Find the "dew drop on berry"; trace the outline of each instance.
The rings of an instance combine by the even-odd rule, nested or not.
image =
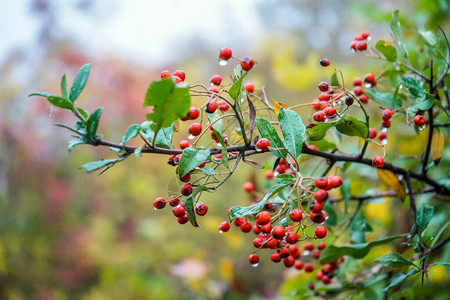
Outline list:
[[[387,132],[387,128],[385,127],[383,127],[381,131],[382,132]]]
[[[369,35],[367,38],[367,41],[371,41],[372,39],[373,38]]]
[[[220,234],[225,233],[221,230],[219,230],[219,232]]]
[[[188,139],[193,139],[196,137],[194,135],[190,134],[188,135]]]
[[[262,150],[256,146],[255,147],[255,151],[258,152],[262,152]]]
[[[369,82],[366,82],[364,85],[365,88],[371,88],[372,86],[373,85]]]
[[[423,125],[418,128],[420,131],[421,131],[425,129],[426,127],[426,125]]]
[[[154,210],[158,210],[158,208],[154,207],[153,208]]]
[[[219,59],[219,65],[223,66],[227,65],[227,60]]]
[[[259,265],[259,263],[255,263],[255,264],[250,265],[253,267],[258,267]]]
[[[302,254],[302,256],[306,256],[310,254],[310,251],[306,250],[304,250]]]
[[[386,145],[388,142],[388,141],[386,138],[382,140],[381,143],[382,145]]]
[[[356,52],[356,50],[352,48],[351,50],[352,52]]]

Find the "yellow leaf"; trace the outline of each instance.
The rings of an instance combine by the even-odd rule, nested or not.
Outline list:
[[[442,156],[443,151],[445,142],[444,135],[441,131],[437,130],[433,133],[433,134],[431,146],[432,156],[432,160],[436,162],[437,163],[439,162]]]
[[[396,175],[392,172],[388,170],[381,169],[377,169],[377,173],[380,179],[390,187],[398,196],[402,201],[404,201],[406,194],[405,189],[403,185],[398,179]]]
[[[282,108],[286,109],[287,107],[287,106],[283,104],[278,102],[279,101],[275,101],[274,108],[275,113],[278,115],[280,108]]]

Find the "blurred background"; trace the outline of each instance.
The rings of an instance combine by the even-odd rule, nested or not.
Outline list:
[[[98,105],[104,107],[100,128],[106,139],[119,142],[128,124],[144,122],[146,112],[141,108],[148,84],[157,79],[162,70],[185,70],[188,82],[207,84],[213,74],[230,75],[234,65],[218,66],[218,50],[227,45],[237,57],[252,56],[259,64],[248,77],[258,88],[264,85],[270,99],[289,104],[311,101],[317,94],[315,85],[332,74],[318,65],[320,57],[327,57],[340,68],[348,79],[381,70],[377,62],[348,50],[354,35],[366,30],[376,39],[389,39],[390,13],[399,8],[405,36],[420,27],[435,29],[437,24],[448,25],[449,9],[447,2],[438,0],[374,1],[340,0],[295,1],[255,0],[135,1],[115,0],[19,0],[0,2],[0,76],[0,244],[0,299],[237,299],[241,298],[272,299],[289,291],[290,280],[298,273],[265,260],[258,268],[252,268],[246,259],[253,248],[252,237],[235,229],[220,235],[217,230],[231,204],[249,204],[251,200],[241,187],[243,182],[252,179],[264,186],[264,173],[243,165],[219,192],[202,196],[211,211],[201,219],[202,228],[178,224],[168,209],[155,212],[152,207],[154,199],[167,193],[176,182],[174,168],[166,164],[166,156],[144,156],[141,160],[131,158],[100,176],[85,173],[77,168],[85,162],[113,156],[107,150],[81,145],[69,155],[66,144],[71,138],[69,132],[52,124],[57,123],[73,124],[74,118],[66,112],[53,108],[40,98],[26,98],[31,92],[44,91],[59,94],[59,82],[63,73],[71,83],[79,68],[86,63],[92,64],[89,81],[78,103],[92,113]],[[390,218],[377,220],[388,227]],[[383,204],[376,209],[387,211],[390,207]],[[175,137],[175,145],[184,137]],[[371,180],[373,174],[361,174]],[[358,188],[365,190],[364,182]],[[375,220],[380,214],[372,214]]]

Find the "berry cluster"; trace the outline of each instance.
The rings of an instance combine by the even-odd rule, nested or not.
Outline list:
[[[351,42],[350,47],[352,50],[353,51],[363,51],[367,50],[367,45],[366,41],[370,41],[371,38],[369,32],[365,31],[360,34],[354,36],[354,40]]]

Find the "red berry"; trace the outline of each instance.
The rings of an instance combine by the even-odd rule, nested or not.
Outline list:
[[[245,191],[250,192],[252,192],[253,191],[255,187],[253,183],[251,182],[248,182],[244,183],[243,187]]]
[[[230,228],[230,224],[227,222],[225,221],[221,223],[219,227],[219,231],[222,232],[227,232]]]
[[[359,51],[363,51],[367,49],[367,44],[364,42],[358,42],[356,46],[356,47],[358,50]]]
[[[313,250],[311,254],[314,259],[319,259],[321,254],[320,250],[316,249],[314,250]]]
[[[259,248],[261,247],[263,242],[264,242],[262,238],[260,237],[255,238],[253,241],[253,245],[254,243],[255,248]],[[257,234],[259,234],[255,232],[255,227],[257,227],[257,225],[254,225],[253,227],[253,231]]]
[[[330,61],[326,58],[322,58],[319,63],[321,63],[319,64],[323,67],[326,67],[330,65]]]
[[[249,256],[249,260],[250,264],[255,265],[259,263],[259,259],[258,255],[254,254],[252,254]]]
[[[308,243],[305,244],[305,250],[310,251],[312,251],[314,249],[314,245],[313,244],[308,242]]]
[[[240,61],[241,68],[246,71],[249,71],[254,65],[254,60],[252,58],[248,57],[243,57]]]
[[[270,145],[270,141],[268,139],[264,138],[263,138],[259,140],[256,145],[260,150],[266,150],[268,149]]]
[[[353,89],[353,93],[357,96],[359,96],[363,94],[363,89],[359,86],[355,86]]]
[[[270,214],[268,211],[260,211],[256,216],[256,220],[255,218],[256,224],[260,225],[264,225],[270,222],[271,215]]]
[[[321,239],[325,237],[327,234],[327,230],[326,228],[322,226],[318,226],[315,230],[315,234],[317,238]]]
[[[209,91],[215,93],[219,93],[219,90],[217,86],[210,86],[208,89]]]
[[[361,33],[361,37],[364,39],[366,39],[370,36],[369,32],[365,31]]]
[[[368,103],[368,99],[367,95],[363,94],[359,96],[358,99],[363,103]]]
[[[234,225],[239,227],[241,224],[245,222],[245,219],[243,217],[239,217],[237,218],[233,221]]]
[[[269,170],[268,169],[265,173],[265,177],[268,179],[272,179],[273,177],[273,171]]]
[[[328,193],[325,189],[321,189],[317,191],[314,194],[315,197],[317,201],[321,203],[322,202],[326,201],[326,200],[328,197]]]
[[[272,261],[277,263],[281,261],[281,256],[279,252],[274,252],[273,254],[272,252],[271,259]]]
[[[371,85],[368,87],[375,85],[376,80],[375,79],[374,75],[370,73],[367,73],[364,77],[364,81],[367,85]]]
[[[352,41],[350,45],[350,47],[353,51],[357,51],[357,46],[358,42],[356,41]]]
[[[294,222],[300,222],[303,218],[303,211],[297,208],[295,209],[293,209],[289,214],[290,219]]]
[[[330,98],[330,94],[324,92],[320,94],[318,99],[321,101],[328,101]]]
[[[174,209],[172,211],[175,217],[183,217],[186,213],[185,208],[181,205],[174,207]]]
[[[325,177],[317,177],[315,180],[315,185],[320,189],[322,189],[326,187],[328,183],[328,179]]]
[[[279,240],[284,238],[286,231],[285,233],[285,228],[282,226],[277,226],[273,228],[272,232],[272,236],[277,239],[279,239]]]
[[[174,72],[173,75],[173,76],[177,76],[178,77],[183,81],[185,80],[185,74],[182,70],[178,70]]]
[[[244,84],[244,89],[249,93],[253,93],[255,89],[255,88],[254,84],[249,82],[249,83]]]
[[[326,118],[325,113],[323,111],[319,111],[317,112],[313,115],[313,117],[314,121],[319,122],[324,122]]]
[[[391,120],[389,119],[384,120],[382,122],[382,126],[385,128],[389,128],[391,125]]]
[[[292,245],[297,243],[299,239],[298,235],[294,232],[289,232],[286,237],[286,242],[287,242]]]
[[[177,218],[178,223],[180,224],[184,224],[188,222],[189,220],[188,216],[185,214],[182,216]]]
[[[325,222],[327,216],[326,212],[322,210],[320,213],[316,213],[312,212],[310,214],[310,219],[315,223],[321,224],[321,223]]]
[[[314,269],[313,265],[310,263],[306,263],[304,266],[305,272],[311,273]]]
[[[267,223],[267,224],[261,226],[261,231],[265,233],[270,233],[272,230],[272,225],[271,223]]]
[[[189,142],[187,140],[184,140],[180,141],[180,148],[183,149],[184,149],[190,146]]]
[[[189,110],[188,114],[188,118],[189,120],[193,120],[197,118],[198,118],[199,114],[199,111],[194,107],[190,107]]]
[[[218,106],[218,104],[214,101],[209,101],[207,105],[206,106],[205,111],[208,113],[213,113],[217,110]]]
[[[322,268],[322,272],[325,274],[329,274],[332,270],[331,271],[331,266],[328,264],[326,265]]]
[[[220,75],[213,75],[210,80],[211,84],[216,85],[214,86],[219,86],[221,84],[222,78]]]
[[[169,201],[170,199],[169,204],[170,206],[175,207],[180,203],[180,200],[175,196],[170,196]]]
[[[289,268],[293,266],[294,266],[295,262],[295,261],[294,257],[290,255],[291,256],[289,256],[285,258],[284,258],[283,262],[285,266],[285,267]]]
[[[385,131],[381,131],[378,135],[378,139],[382,140],[386,139],[387,135]]]
[[[192,193],[193,189],[191,185],[190,184],[187,184],[183,185],[181,189],[181,193],[185,196],[189,196]]]
[[[314,145],[308,145],[308,147],[309,149],[317,151],[318,149],[318,147]]]
[[[189,182],[191,178],[191,174],[189,173],[179,179],[182,181],[183,182]]]
[[[218,104],[219,109],[223,112],[228,111],[230,107],[228,103],[224,100],[220,100]]]
[[[359,35],[355,35],[354,38],[355,41],[359,41],[364,40],[364,39],[360,33]]]
[[[176,84],[183,82],[183,80],[177,76],[174,76],[173,74],[172,79],[176,82],[174,83],[178,83]]]
[[[384,166],[384,161],[383,157],[379,156],[377,156],[373,158],[372,162],[372,166],[378,168],[380,168]]]
[[[356,86],[361,86],[362,84],[362,79],[358,77],[357,77],[353,79],[353,85]]]
[[[324,275],[322,271],[318,271],[316,274],[316,278],[317,280],[321,280]]]
[[[266,244],[268,248],[273,249],[277,248],[279,243],[277,239],[273,238],[271,238]],[[269,224],[265,225],[262,227],[269,225]]]
[[[384,109],[382,112],[382,116],[383,120],[388,120],[392,118],[393,114],[392,110],[388,109]]]
[[[321,212],[323,208],[323,204],[317,201],[313,201],[315,202],[311,203],[310,208],[311,212],[318,213],[320,213]]]
[[[161,209],[165,207],[166,206],[166,202],[164,198],[160,197],[159,197],[154,201],[153,205],[155,209]]]
[[[326,275],[323,275],[322,279],[321,279],[324,284],[329,284],[331,283],[331,279]]]
[[[200,202],[196,204],[195,209],[196,213],[201,216],[205,215],[206,214],[208,210],[208,206],[205,204],[201,202]]]
[[[298,260],[297,260],[294,265],[295,268],[299,270],[303,269],[304,265],[304,263],[302,261]]]
[[[339,187],[342,183],[342,179],[341,177],[336,175],[333,175],[329,177],[329,182],[333,188],[335,188]]]
[[[197,136],[201,133],[202,129],[202,128],[201,124],[197,123],[194,123],[189,126],[189,134],[191,134],[193,136]]]
[[[315,289],[315,284],[313,283],[309,283],[308,288],[308,289],[313,290]]]
[[[425,125],[425,121],[426,122],[424,117],[421,115],[416,115],[414,118],[414,122],[416,126],[421,126]]]
[[[232,50],[226,47],[225,47],[221,49],[219,54],[219,58],[226,61],[230,59],[232,56]]]
[[[376,137],[377,133],[377,131],[373,128],[369,128],[369,136],[367,136],[371,139],[374,139]]]
[[[173,75],[167,70],[165,70],[161,72],[160,77],[163,78],[169,77]]]
[[[318,249],[323,250],[326,246],[327,245],[323,242],[320,242],[318,246]]]
[[[252,225],[250,222],[244,221],[240,226],[241,231],[244,231],[242,232],[247,233],[251,231],[253,226]]]
[[[323,92],[327,92],[329,89],[329,84],[327,82],[323,81],[321,82],[320,82],[318,86],[319,90]]]
[[[336,110],[332,107],[326,107],[324,110],[325,115],[328,117],[334,117],[336,114]]]

